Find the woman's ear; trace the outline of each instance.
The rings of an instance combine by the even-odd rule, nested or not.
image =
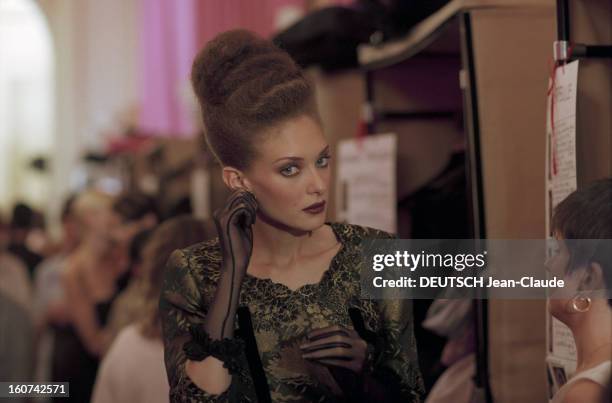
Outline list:
[[[240,189],[247,190],[251,191],[247,180],[242,172],[234,167],[227,166],[223,167],[222,174],[223,180],[227,187],[232,191]]]
[[[580,287],[582,290],[595,292],[605,290],[606,286],[604,275],[602,268],[600,264],[596,262],[590,262],[588,266],[585,270],[585,274],[582,279]]]

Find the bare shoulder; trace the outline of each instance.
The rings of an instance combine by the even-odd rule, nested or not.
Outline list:
[[[603,396],[604,389],[601,385],[588,379],[580,379],[570,385],[563,399],[563,403],[600,403]]]
[[[84,262],[81,256],[77,255],[72,255],[66,260],[66,264],[60,274],[61,281],[66,292],[66,296],[74,303],[70,304],[75,307],[92,301],[92,294],[85,277],[84,268]]]
[[[23,262],[18,258],[11,254],[7,252],[0,251],[0,267],[6,268],[7,270],[9,269],[13,271],[18,271],[22,272],[27,273],[27,268]]]
[[[80,275],[79,271],[81,270],[81,258],[77,255],[73,254],[66,259],[65,265],[63,269],[60,274],[62,281],[69,286],[78,284]]]

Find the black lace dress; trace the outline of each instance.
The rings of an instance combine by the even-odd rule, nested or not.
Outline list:
[[[312,364],[302,359],[299,347],[306,339],[306,335],[310,330],[336,324],[353,328],[348,308],[357,308],[361,312],[366,328],[377,336],[378,342],[369,346],[371,360],[367,366],[374,376],[400,392],[402,402],[420,402],[424,391],[418,365],[410,305],[400,300],[360,300],[360,273],[363,263],[360,244],[364,238],[389,238],[393,236],[381,231],[349,224],[331,223],[331,227],[342,245],[319,283],[305,285],[295,290],[267,279],[260,279],[247,274],[242,285],[240,307],[247,307],[252,317],[252,330],[272,401],[277,402],[341,402],[345,400],[332,393],[333,386],[325,380],[331,378],[330,374],[321,371],[321,366]],[[228,390],[219,395],[208,394],[191,382],[184,369],[185,357],[182,346],[191,338],[188,327],[199,325],[203,322],[219,276],[221,257],[218,238],[173,253],[168,264],[160,304],[164,338],[166,367],[169,379],[171,402],[256,402],[256,385],[245,351],[239,358],[242,364],[240,371],[232,376],[232,382]]]

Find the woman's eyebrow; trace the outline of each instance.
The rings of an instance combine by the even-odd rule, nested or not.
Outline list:
[[[283,160],[300,161],[304,159],[301,157],[294,157],[288,156],[290,157],[283,157],[276,160],[273,162],[277,162]]]
[[[276,160],[273,162],[275,163],[282,160],[301,161],[304,159],[301,157],[291,156],[287,156],[289,157],[283,157]],[[328,145],[318,154],[321,155],[329,152],[329,150],[330,146]]]

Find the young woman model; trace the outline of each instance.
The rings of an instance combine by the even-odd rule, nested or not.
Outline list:
[[[612,237],[612,179],[603,179],[571,194],[558,205],[553,216],[553,230],[559,242],[559,252],[547,262],[547,266],[552,272],[565,280],[565,290],[570,291],[573,295],[551,296],[549,303],[549,310],[552,315],[567,325],[573,334],[577,353],[577,367],[573,376],[554,396],[553,403],[599,403],[610,397],[605,391],[610,382],[612,349],[612,268],[612,253],[609,248]],[[591,290],[606,290],[604,294],[597,294]],[[596,239],[604,239],[598,244],[594,244]]]
[[[214,214],[219,238],[173,253],[168,264],[160,304],[165,346],[165,358],[172,402],[331,402],[350,401],[419,402],[424,389],[417,362],[411,310],[399,300],[360,300],[361,241],[365,238],[392,237],[384,232],[354,225],[324,222],[330,182],[330,151],[323,132],[314,99],[313,88],[286,52],[246,31],[229,31],[214,38],[193,61],[192,82],[202,109],[207,144],[223,167],[223,181],[233,192],[224,208]]]

